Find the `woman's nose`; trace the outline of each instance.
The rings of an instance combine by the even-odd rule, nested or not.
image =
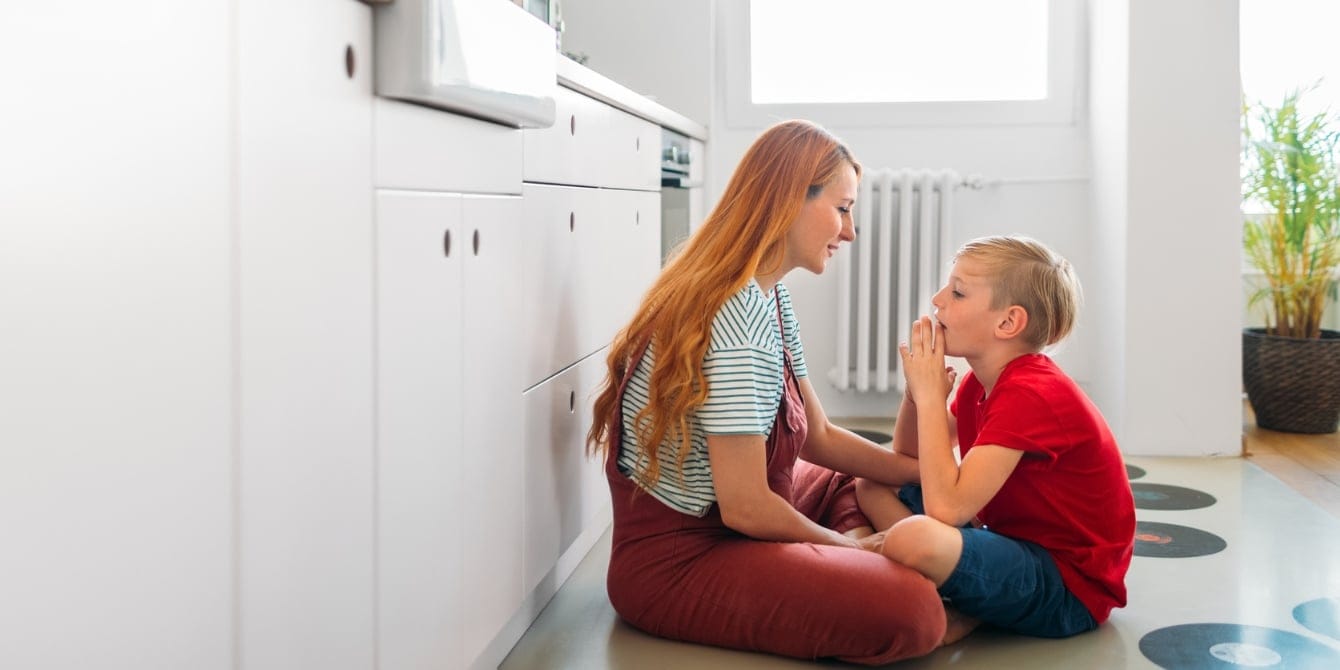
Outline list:
[[[856,234],[853,219],[848,214],[844,219],[840,234],[840,238],[844,241],[851,242],[855,240]]]

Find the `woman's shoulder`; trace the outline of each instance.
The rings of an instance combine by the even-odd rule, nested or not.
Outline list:
[[[764,325],[768,323],[772,302],[764,296],[756,283],[751,281],[725,301],[713,319],[711,345],[713,349],[735,348],[746,348],[760,343]]]

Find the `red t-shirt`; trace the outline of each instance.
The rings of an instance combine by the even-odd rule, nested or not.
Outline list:
[[[1078,386],[1045,354],[1028,354],[1008,362],[988,398],[981,384],[971,372],[964,380],[950,408],[957,419],[959,445],[965,457],[974,445],[996,445],[1025,452],[1023,456],[1000,490],[976,516],[989,529],[1007,537],[1034,542],[1047,550],[1055,561],[1068,589],[1083,603],[1098,623],[1105,621],[1113,608],[1126,605],[1125,577],[1133,553],[1135,522],[1133,496],[1119,449],[1102,415]]]

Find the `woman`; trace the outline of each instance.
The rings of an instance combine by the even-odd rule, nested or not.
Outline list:
[[[820,274],[841,243],[855,239],[851,215],[861,168],[848,149],[822,128],[805,121],[787,121],[765,131],[747,151],[714,211],[654,283],[630,324],[615,339],[608,359],[609,375],[597,402],[587,445],[603,454],[614,505],[614,538],[608,577],[608,595],[619,616],[644,631],[668,638],[803,658],[835,657],[858,663],[881,664],[931,651],[946,632],[944,611],[932,582],[878,554],[880,540],[856,507],[853,475],[896,485],[917,480],[917,461],[886,450],[829,422],[806,375],[800,337],[783,276],[796,267]]]

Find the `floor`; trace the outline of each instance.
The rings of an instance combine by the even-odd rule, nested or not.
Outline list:
[[[1294,436],[1255,428],[1248,410],[1244,424],[1244,458],[1193,459],[1130,457],[1127,462],[1137,500],[1137,552],[1128,574],[1129,603],[1097,631],[1066,640],[1041,640],[981,630],[928,656],[891,665],[898,669],[953,668],[1193,668],[1340,668],[1340,435]],[[499,667],[506,670],[549,668],[615,669],[848,667],[836,661],[806,662],[668,641],[646,635],[617,620],[604,592],[604,572],[610,546],[607,532]],[[853,428],[879,428],[876,424],[851,422]]]

